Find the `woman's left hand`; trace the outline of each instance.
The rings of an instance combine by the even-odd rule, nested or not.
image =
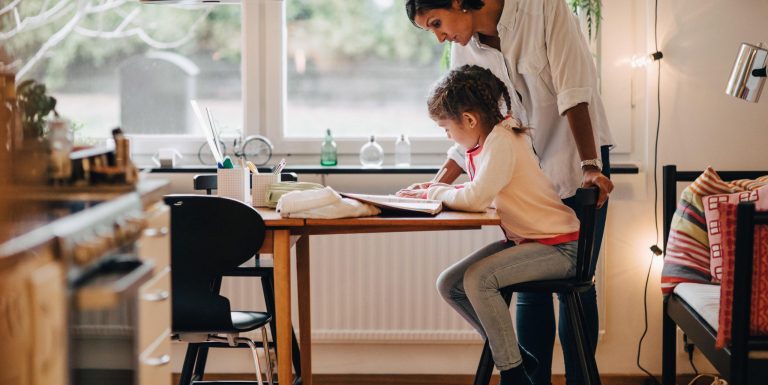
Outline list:
[[[395,195],[399,197],[417,198],[422,199],[426,194],[427,190],[423,189],[400,189]]]
[[[583,171],[582,187],[588,187],[595,186],[599,188],[599,195],[597,204],[597,208],[601,208],[607,200],[614,187],[613,182],[598,170],[589,168]]]

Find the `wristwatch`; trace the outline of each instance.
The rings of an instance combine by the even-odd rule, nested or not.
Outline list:
[[[601,160],[596,158],[596,159],[583,160],[580,164],[582,169],[586,166],[590,166],[595,167],[600,171],[602,171],[603,166]]]

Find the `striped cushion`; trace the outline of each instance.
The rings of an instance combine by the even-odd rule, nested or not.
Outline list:
[[[701,175],[682,192],[677,209],[673,217],[669,236],[667,243],[661,279],[661,288],[664,295],[669,295],[678,283],[685,282],[707,283],[711,282],[710,264],[710,254],[706,223],[702,198],[709,195],[730,193],[742,191],[743,187],[723,181],[712,168],[708,167]]]

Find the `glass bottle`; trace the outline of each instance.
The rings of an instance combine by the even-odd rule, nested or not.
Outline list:
[[[331,134],[331,130],[327,128],[325,137],[321,147],[321,158],[320,162],[321,166],[333,166],[337,165],[337,149],[336,144]]]
[[[360,154],[360,161],[363,167],[380,167],[383,163],[383,149],[379,144],[375,142],[375,139],[373,135],[371,135],[369,142],[365,144],[361,147]]]
[[[395,167],[406,167],[410,166],[411,160],[411,145],[407,137],[403,134],[397,139],[395,145]]]
[[[48,144],[50,149],[49,170],[49,179],[55,183],[62,183],[67,181],[71,175],[71,166],[70,155],[73,145],[73,135],[68,123],[65,119],[55,118],[48,122]]]

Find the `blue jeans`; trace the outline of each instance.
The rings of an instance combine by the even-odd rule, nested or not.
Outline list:
[[[516,324],[520,345],[538,359],[539,364],[537,370],[533,373],[528,373],[534,385],[551,385],[551,370],[555,333],[555,321],[552,295],[543,293],[517,293],[516,312]],[[566,380],[566,385],[582,385],[583,381],[573,333],[570,327],[568,312],[564,304],[564,299],[559,296],[560,302],[559,317],[560,321],[558,329],[564,357]],[[599,323],[596,293],[594,288],[580,294],[584,309],[587,332],[592,348],[596,348],[599,329]],[[604,231],[608,202],[596,214],[595,244],[592,261],[591,271],[594,272]],[[610,178],[610,168],[608,146],[601,146],[601,154],[603,165],[603,174]],[[575,197],[563,199],[563,202],[577,212]]]

